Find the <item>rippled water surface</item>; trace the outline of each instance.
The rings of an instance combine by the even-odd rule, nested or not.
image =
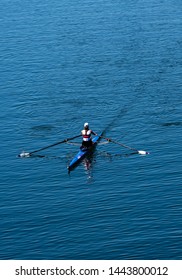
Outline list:
[[[117,1],[100,0],[72,1],[44,0],[36,1],[2,0],[0,12],[1,24],[0,65],[0,87],[1,95],[0,126],[1,134],[0,171],[0,211],[1,215],[0,224],[0,259],[182,259],[182,211],[181,132],[182,125],[181,68],[182,61],[181,20],[181,2],[170,0],[142,0]],[[102,140],[95,151],[89,171],[87,162],[82,162],[69,176],[67,172],[68,163],[79,149],[81,139],[77,139],[71,144],[61,144],[26,158],[18,158],[17,155],[23,151],[30,152],[79,134],[85,121],[90,123],[91,128],[96,132],[105,131],[105,136],[137,150],[150,151],[149,155],[144,156],[133,154],[133,150]]]

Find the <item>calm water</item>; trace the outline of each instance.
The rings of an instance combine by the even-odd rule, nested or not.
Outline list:
[[[0,114],[1,145],[0,156],[0,211],[1,215],[0,224],[0,259],[182,259],[182,202],[181,135],[182,122],[181,71],[182,58],[181,23],[181,1],[175,0],[135,0],[111,1],[107,0],[91,1],[42,0],[38,1],[1,0],[0,19],[1,19],[0,72],[1,107]],[[89,171],[82,163],[68,176],[67,165],[80,146],[64,144],[53,147],[40,153],[43,157],[18,158],[17,155],[24,150],[29,152],[78,134],[87,120],[90,124],[92,129],[97,132],[104,130],[106,136],[136,149],[149,151],[151,155],[143,156],[138,155],[126,156],[132,151],[111,143],[98,146]],[[82,139],[75,141],[78,145]]]

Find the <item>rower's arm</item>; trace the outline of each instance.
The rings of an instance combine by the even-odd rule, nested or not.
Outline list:
[[[93,131],[90,132],[94,135],[96,135],[98,134]]]

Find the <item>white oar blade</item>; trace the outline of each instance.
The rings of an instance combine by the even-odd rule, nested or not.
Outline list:
[[[19,157],[30,157],[30,153],[26,152],[23,151],[23,152],[19,154]]]
[[[142,155],[146,155],[150,153],[142,150],[141,150],[137,152],[139,153],[138,154]]]

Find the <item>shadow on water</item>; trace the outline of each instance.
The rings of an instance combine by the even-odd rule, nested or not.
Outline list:
[[[116,123],[117,123],[119,119],[127,113],[129,109],[127,108],[131,108],[130,107],[129,103],[128,105],[123,107],[123,108],[118,109],[118,111],[116,115],[111,121],[105,128],[103,131],[103,135],[105,135],[105,133],[111,129],[115,124]]]
[[[115,158],[122,158],[131,157],[131,156],[139,154],[137,152],[125,153],[119,153],[115,154],[117,153],[112,153],[105,151],[100,151],[102,152],[97,152],[97,154],[104,158],[109,160],[111,161]]]

